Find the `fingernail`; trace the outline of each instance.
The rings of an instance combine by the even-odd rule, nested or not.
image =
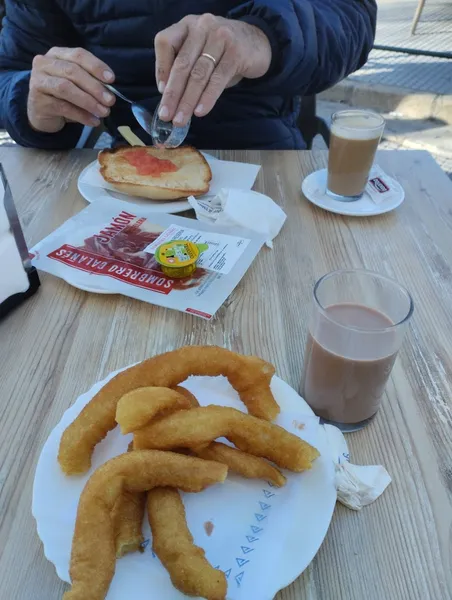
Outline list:
[[[112,94],[108,92],[103,92],[103,97],[105,101],[109,103],[113,101],[114,98]]]
[[[177,113],[174,119],[174,122],[177,123],[182,123],[184,120],[184,113],[181,111]]]
[[[203,113],[204,109],[204,108],[202,104],[200,104],[196,107],[195,112],[198,115]]]
[[[106,107],[102,105],[98,104],[97,106],[98,114],[101,116],[105,116],[109,113],[109,109]]]
[[[163,119],[168,118],[169,114],[169,110],[168,110],[167,106],[162,106],[159,111],[159,117]]]
[[[100,125],[100,121],[97,117],[93,117],[90,121],[92,125],[92,126],[96,127]]]
[[[113,80],[114,76],[112,72],[107,70],[106,69],[103,73],[104,80],[108,82],[109,81]]]
[[[160,94],[163,94],[166,86],[165,82],[161,81],[158,84],[158,89]]]

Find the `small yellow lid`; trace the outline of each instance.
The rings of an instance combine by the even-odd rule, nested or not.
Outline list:
[[[164,273],[169,276],[176,278],[181,278],[189,276],[196,270],[196,262],[199,257],[201,251],[199,247],[191,241],[179,240],[173,240],[159,246],[156,250],[155,255],[155,259],[161,266]]]

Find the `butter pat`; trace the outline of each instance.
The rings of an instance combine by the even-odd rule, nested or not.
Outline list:
[[[157,262],[159,263],[164,274],[174,278],[181,278],[188,277],[193,274],[196,269],[196,262],[200,254],[200,250],[197,245],[190,241],[184,240],[173,240],[157,247],[154,255]]]

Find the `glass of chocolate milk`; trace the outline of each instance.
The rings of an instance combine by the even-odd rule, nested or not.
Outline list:
[[[348,202],[360,199],[364,192],[374,160],[377,148],[384,130],[385,120],[379,115],[372,112],[360,110],[339,111],[332,116],[331,134],[328,163],[328,170],[327,193],[335,199]]]
[[[385,387],[404,337],[407,326],[413,312],[413,302],[409,292],[395,281],[379,274],[363,270],[344,270],[330,273],[319,280],[314,287],[314,302],[304,360],[304,371],[302,383],[302,395],[314,411],[323,421],[337,426],[343,431],[355,431],[367,425],[378,411]]]

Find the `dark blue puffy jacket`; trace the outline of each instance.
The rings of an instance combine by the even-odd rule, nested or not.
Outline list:
[[[46,0],[6,0],[6,14],[1,35],[0,52],[0,120],[13,138],[24,146],[57,149],[75,147],[83,128],[76,124],[67,124],[58,134],[43,134],[32,130],[28,124],[26,109],[31,63],[35,54],[44,54],[53,46],[85,48],[107,63],[116,74],[116,85],[124,94],[145,104],[154,109],[160,98],[155,83],[153,39],[157,33],[189,14],[212,13],[216,15],[245,21],[261,28],[270,39],[273,52],[272,67],[267,75],[257,80],[244,80],[236,86],[225,91],[210,115],[193,120],[188,142],[200,148],[302,148],[304,144],[296,124],[299,96],[315,94],[327,88],[364,64],[373,42],[376,17],[376,0]],[[126,105],[118,100],[106,124],[111,133],[117,135],[116,126],[128,125],[138,129]]]

